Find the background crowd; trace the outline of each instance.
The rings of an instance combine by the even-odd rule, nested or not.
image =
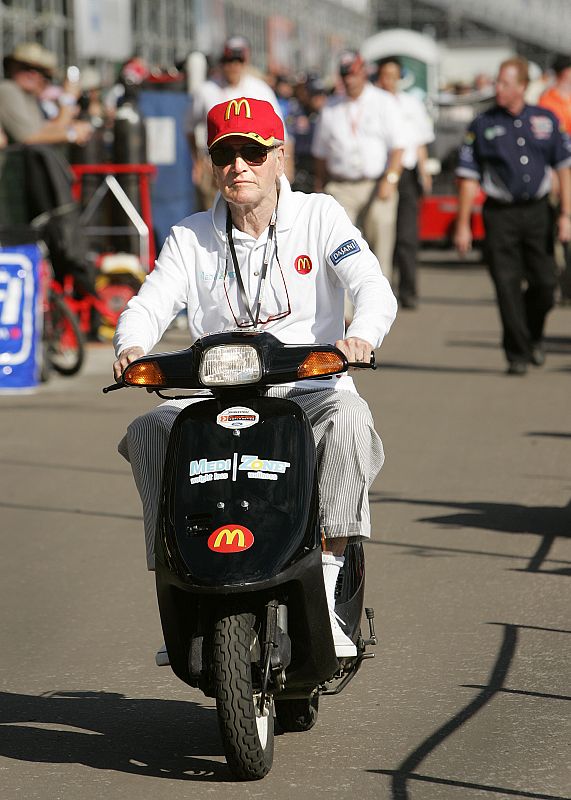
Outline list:
[[[421,197],[430,194],[435,166],[430,154],[436,140],[433,115],[416,93],[402,90],[407,77],[397,56],[370,64],[355,50],[340,54],[337,74],[330,76],[304,73],[263,75],[251,65],[249,43],[243,36],[231,36],[218,56],[207,61],[205,80],[188,96],[188,109],[182,126],[191,156],[196,202],[186,213],[210,207],[215,193],[206,144],[206,112],[216,103],[243,96],[270,100],[286,124],[287,176],[296,191],[325,191],[335,197],[362,231],[391,281],[402,309],[417,308],[418,213]],[[125,159],[125,152],[119,153],[118,121],[141,122],[137,109],[137,96],[142,87],[185,89],[188,77],[184,63],[156,70],[136,55],[120,66],[114,85],[104,85],[96,70],[57,65],[55,56],[37,43],[21,43],[4,60],[4,79],[0,83],[0,146],[21,145],[56,153],[61,162],[117,162]],[[551,205],[546,224],[550,241],[541,257],[550,271],[554,252],[560,275],[558,287],[553,279],[553,296],[566,303],[571,297],[566,227],[551,222],[569,213],[566,187],[568,164],[561,157],[530,165],[552,177],[537,186],[533,197],[516,197],[520,204],[539,197]],[[564,143],[571,128],[571,57],[555,56],[551,68],[533,80],[523,79],[522,103],[536,103],[554,115]],[[488,101],[489,107],[498,104],[496,76],[479,75],[472,86],[449,86],[442,92],[446,102],[467,93]],[[61,270],[83,275],[84,291],[95,291],[83,253],[56,258]],[[143,135],[126,160],[145,161],[146,155]],[[530,276],[524,263],[514,280],[529,281]],[[496,202],[514,204],[508,187],[507,195],[494,198]],[[469,248],[457,238],[456,244],[462,254]],[[479,171],[470,176],[480,182]]]

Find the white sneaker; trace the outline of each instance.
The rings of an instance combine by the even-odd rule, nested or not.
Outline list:
[[[353,657],[357,655],[357,648],[351,639],[344,633],[339,624],[340,623],[344,624],[342,619],[334,612],[330,612],[330,617],[334,644],[336,655],[339,658]]]
[[[170,665],[170,662],[167,650],[165,644],[163,644],[156,654],[155,659],[157,666],[166,666]]]

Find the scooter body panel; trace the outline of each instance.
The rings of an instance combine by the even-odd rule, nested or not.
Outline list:
[[[321,550],[315,547],[303,557],[278,574],[265,580],[238,587],[230,595],[219,589],[185,585],[178,581],[166,565],[159,563],[156,570],[157,593],[163,631],[172,669],[181,680],[191,685],[197,685],[196,676],[191,675],[189,667],[189,654],[193,637],[207,634],[218,614],[226,615],[232,611],[251,611],[259,618],[263,615],[265,603],[274,598],[288,606],[288,633],[292,644],[291,661],[286,671],[286,685],[282,696],[309,696],[318,685],[330,679],[339,668],[334,648],[322,575]]]
[[[161,509],[156,546],[157,559],[166,561],[187,586],[237,587],[270,578],[284,569],[299,552],[319,545],[315,446],[311,427],[304,412],[293,402],[277,398],[250,397],[240,404],[231,398],[201,401],[183,409],[173,426],[166,461]]]

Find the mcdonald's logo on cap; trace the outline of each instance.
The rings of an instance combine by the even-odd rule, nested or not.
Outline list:
[[[270,102],[249,97],[238,97],[218,104],[211,108],[207,116],[207,146],[209,150],[218,142],[227,137],[236,136],[248,138],[258,142],[266,147],[272,147],[276,141],[283,142],[285,135],[283,122]]]
[[[228,102],[225,113],[225,119],[227,122],[230,118],[232,109],[234,110],[234,115],[239,117],[243,106],[246,110],[245,117],[251,120],[252,114],[251,109],[249,101],[245,98],[233,99]]]
[[[295,269],[299,274],[304,275],[308,274],[312,269],[312,261],[308,255],[299,255],[295,260],[294,265]]]
[[[207,542],[208,546],[213,552],[225,554],[242,552],[250,548],[254,542],[254,537],[251,531],[246,527],[236,524],[229,524],[218,528],[210,535]]]

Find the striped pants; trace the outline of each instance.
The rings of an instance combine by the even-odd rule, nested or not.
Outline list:
[[[312,425],[317,452],[320,505],[320,522],[326,538],[347,537],[352,540],[367,539],[371,534],[368,488],[383,464],[384,456],[382,442],[375,430],[368,404],[358,394],[349,391],[293,389],[289,387],[272,387],[266,392],[267,396],[287,398],[297,403],[305,411]],[[118,450],[131,464],[135,482],[142,501],[148,569],[154,570],[154,541],[163,469],[170,431],[178,414],[186,406],[203,398],[186,400],[170,400],[134,420],[129,426],[126,435],[119,444]]]

